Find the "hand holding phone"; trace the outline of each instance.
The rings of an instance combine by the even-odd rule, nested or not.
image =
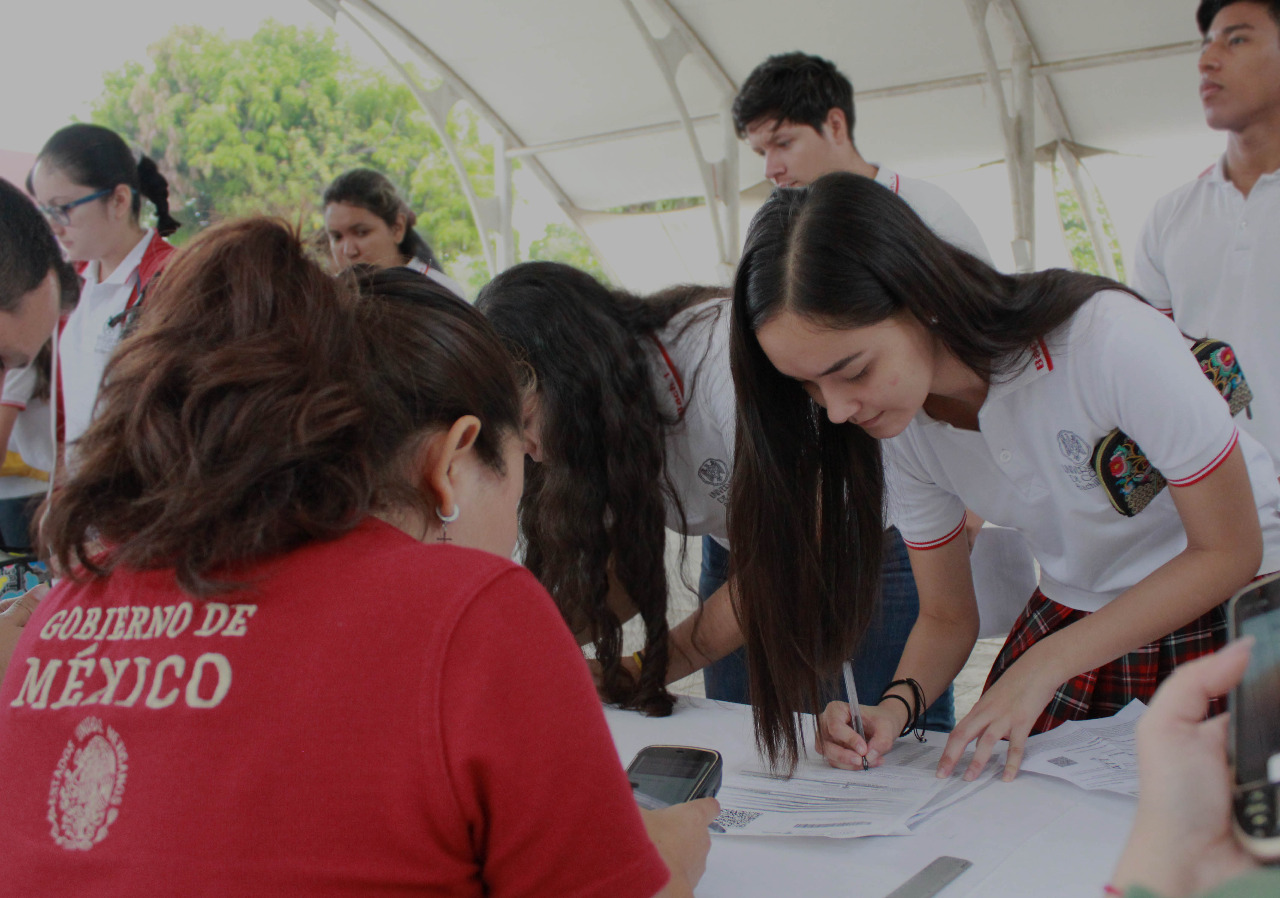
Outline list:
[[[1219,652],[1182,665],[1160,687],[1137,727],[1137,748],[1140,783],[1137,814],[1127,843],[1111,882],[1122,891],[1136,884],[1162,895],[1198,895],[1258,866],[1232,834],[1232,779],[1227,750],[1227,715],[1204,719],[1212,699],[1229,691],[1239,682],[1249,659],[1249,641],[1235,641]]]
[[[627,775],[639,804],[647,809],[655,809],[701,798],[715,796],[721,784],[723,763],[720,754],[714,750],[687,746],[651,745],[639,751],[627,769]]]
[[[1262,860],[1280,860],[1280,575],[1273,575],[1249,585],[1234,596],[1229,605],[1230,632],[1233,640],[1252,635],[1254,643],[1249,664],[1239,685],[1232,691],[1230,699],[1230,751],[1233,767],[1233,819],[1236,835],[1249,852]]]

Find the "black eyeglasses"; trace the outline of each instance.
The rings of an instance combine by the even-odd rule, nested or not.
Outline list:
[[[40,205],[39,209],[50,221],[64,228],[70,224],[70,213],[72,209],[108,195],[114,191],[114,187],[105,188],[65,204],[47,205]]]

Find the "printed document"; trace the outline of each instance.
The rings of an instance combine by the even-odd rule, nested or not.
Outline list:
[[[965,782],[958,773],[947,779],[937,779],[935,772],[944,745],[921,744],[902,740],[884,758],[882,765],[867,771],[847,771],[832,767],[822,758],[803,759],[790,780],[773,776],[764,768],[750,767],[727,774],[717,797],[723,809],[716,822],[728,835],[821,836],[835,838],[908,834],[915,825],[989,784],[1003,768],[1003,750],[997,753],[974,782]],[[968,754],[955,768],[962,773],[968,762]]]
[[[1105,790],[1136,797],[1138,793],[1138,776],[1135,749],[1135,726],[1146,706],[1138,700],[1134,700],[1114,716],[1100,719],[1068,722],[1050,731],[1031,737],[1027,742],[1021,769],[1065,780],[1087,790]]]

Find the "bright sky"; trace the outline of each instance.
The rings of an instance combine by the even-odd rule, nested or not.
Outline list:
[[[146,49],[177,24],[197,24],[226,31],[230,37],[248,37],[267,17],[296,25],[324,27],[331,21],[307,0],[219,0],[215,3],[186,0],[122,0],[94,3],[59,0],[32,2],[17,0],[0,9],[0,32],[6,36],[4,53],[0,54],[0,148],[35,153],[55,130],[77,117],[87,121],[91,103],[101,91],[102,75],[132,59],[146,60]]]

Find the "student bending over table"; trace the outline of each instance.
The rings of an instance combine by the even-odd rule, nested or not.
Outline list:
[[[306,259],[298,238],[276,221],[253,220],[208,231],[176,259],[106,371],[101,409],[82,441],[79,470],[54,496],[43,534],[67,577],[37,606],[0,687],[0,829],[6,894],[601,895],[690,894],[705,864],[714,799],[640,816],[579,654],[549,597],[526,571],[510,562],[522,477],[519,398],[513,364],[480,314],[417,274],[396,269],[367,276],[363,298]]]
[[[864,697],[867,740],[855,735],[845,703],[830,704],[820,720],[824,755],[839,767],[876,763],[961,670],[979,627],[963,527],[966,508],[1024,534],[1041,567],[1041,582],[993,666],[985,693],[949,738],[938,772],[949,775],[969,742],[978,741],[967,776],[976,775],[1000,738],[1010,741],[1005,777],[1017,773],[1026,736],[1067,720],[1111,715],[1134,698],[1146,699],[1177,664],[1221,647],[1225,637],[1224,600],[1254,575],[1280,567],[1280,488],[1266,450],[1236,429],[1229,408],[1171,322],[1117,283],[1064,270],[1008,276],[937,238],[902,201],[864,177],[841,173],[824,176],[807,189],[775,191],[753,220],[735,282],[731,354],[739,405],[737,464],[729,511],[731,543],[750,547],[737,571],[749,659],[773,688],[755,698],[758,740],[773,763],[793,761],[799,740],[795,718],[847,656],[849,621],[863,621],[877,593],[883,505],[887,497],[909,549],[922,607],[889,692]],[[1115,427],[1130,437],[1170,484],[1133,515],[1122,514],[1111,503],[1134,498],[1124,487],[1146,462],[1127,450],[1090,457]]]

